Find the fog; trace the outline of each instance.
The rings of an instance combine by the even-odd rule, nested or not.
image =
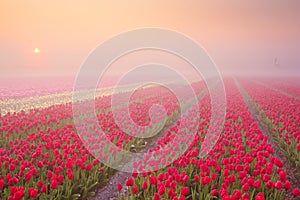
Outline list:
[[[113,2],[107,0],[103,1],[76,2],[70,1],[51,1],[47,3],[34,0],[29,2],[12,0],[0,2],[0,22],[1,26],[0,37],[0,58],[1,80],[16,78],[37,77],[66,77],[75,78],[81,66],[90,53],[94,49],[104,41],[121,32],[143,27],[159,27],[177,31],[191,38],[200,44],[208,53],[222,74],[259,75],[273,75],[277,76],[290,75],[299,75],[300,53],[300,1],[278,1],[268,0],[262,2],[258,0],[252,1],[169,1],[159,1],[143,2],[135,0],[129,2],[125,1]],[[120,64],[111,76],[124,74],[124,64]],[[40,48],[40,53],[34,53],[34,48]],[[186,72],[190,72],[189,67],[180,69]],[[133,62],[127,60],[127,64]],[[136,57],[131,60],[140,59]],[[151,56],[152,52],[148,52]]]

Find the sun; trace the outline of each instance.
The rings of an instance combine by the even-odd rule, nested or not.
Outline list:
[[[36,48],[32,51],[36,54],[40,53],[40,52],[39,48]]]

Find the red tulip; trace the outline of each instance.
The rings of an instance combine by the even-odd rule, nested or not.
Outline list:
[[[248,191],[249,187],[249,184],[247,183],[243,185],[242,188],[243,191]]]
[[[74,178],[74,173],[73,175],[72,171],[68,171],[70,172],[67,172],[68,179],[71,180]]]
[[[121,183],[117,183],[117,190],[120,191],[122,190],[122,184]]]
[[[41,188],[43,185],[43,181],[42,180],[38,180],[38,182],[37,183],[39,188]]]
[[[0,188],[1,190],[4,186],[4,180],[2,179],[0,179]]]
[[[270,180],[270,176],[268,174],[264,174],[262,178],[263,181],[266,182]]]
[[[278,181],[276,183],[275,181],[274,187],[277,189],[281,189],[282,187],[282,182]]]
[[[142,184],[142,189],[145,190],[148,188],[148,184],[147,181],[144,181]]]
[[[182,187],[180,191],[180,194],[184,195],[184,196],[188,194],[189,192],[189,188],[187,187]]]
[[[241,171],[238,176],[239,179],[244,179],[242,178],[246,177],[247,173],[246,171]]]
[[[138,192],[138,186],[132,186],[132,193],[135,194]]]
[[[25,174],[24,179],[25,181],[29,181],[31,179],[32,175],[31,171],[29,171]]]
[[[163,173],[162,173],[158,175],[157,178],[158,180],[162,182],[165,178],[165,174]]]
[[[44,183],[41,188],[41,192],[43,193],[47,192],[47,187]]]
[[[233,191],[233,195],[232,196],[236,199],[240,199],[242,196],[242,192],[239,190],[236,189]]]
[[[15,169],[15,165],[14,164],[10,164],[9,169],[9,171],[13,171]]]
[[[25,194],[23,189],[18,191],[13,195],[13,199],[18,200],[19,200],[23,197],[24,197]]]
[[[127,178],[126,181],[126,186],[133,186],[134,184],[134,180],[131,178]]]
[[[290,190],[292,188],[292,184],[288,181],[286,181],[284,185],[285,190]]]
[[[264,195],[262,192],[260,192],[255,196],[255,200],[265,200]]]
[[[158,188],[158,193],[159,195],[163,195],[165,192],[165,187],[166,186],[162,185]]]
[[[132,172],[132,176],[135,178],[137,178],[138,174],[136,170],[133,170]]]
[[[180,194],[179,200],[185,200],[186,199],[185,196],[181,195]]]
[[[294,188],[292,191],[292,193],[295,197],[300,195],[300,189],[298,188]]]
[[[43,165],[42,161],[38,161],[37,164],[38,167],[41,168],[43,167]]]
[[[261,183],[259,179],[257,180],[253,183],[253,187],[257,189],[260,187]]]
[[[49,179],[52,178],[52,172],[49,170],[47,173],[46,177]]]
[[[279,173],[279,177],[282,182],[285,182],[286,180],[286,174],[284,170],[281,170]]]
[[[29,188],[28,191],[29,196],[35,198],[33,197],[37,197],[38,193],[38,190],[34,188]]]
[[[213,189],[211,192],[212,197],[213,196],[217,196],[218,192],[218,190],[217,189]]]
[[[204,177],[202,177],[201,181],[203,185],[206,185],[210,183],[210,177],[206,176]]]
[[[199,181],[199,177],[196,173],[196,175],[194,175],[194,182],[198,182]]]
[[[153,199],[156,200],[160,200],[160,197],[158,193],[154,193]]]
[[[157,184],[157,180],[155,176],[149,176],[149,183],[153,185],[156,185]]]
[[[185,183],[188,181],[188,176],[186,175],[182,178],[182,182]]]
[[[266,187],[270,189],[274,186],[274,183],[272,181],[268,181],[266,184]]]
[[[217,176],[217,174],[213,172],[211,176],[212,180],[216,180]],[[218,171],[217,168],[216,171]]]
[[[58,185],[59,184],[55,178],[51,180],[50,183],[50,188],[52,189],[56,189]]]
[[[242,196],[242,200],[248,200],[249,198],[249,194],[248,193],[244,193]]]

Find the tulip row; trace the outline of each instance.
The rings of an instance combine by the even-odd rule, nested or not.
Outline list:
[[[72,123],[73,114],[72,113],[72,103],[65,103],[67,104],[62,104],[48,107],[43,109],[31,109],[28,113],[24,111],[11,113],[7,113],[6,115],[0,115],[1,120],[0,121],[1,124],[0,131],[5,134],[0,135],[0,137],[5,137],[2,139],[7,141],[11,140],[10,135],[17,133],[21,137],[27,137],[27,134],[32,132],[35,130],[40,130],[47,131],[47,128],[57,128],[69,123]],[[106,112],[110,110],[111,106],[111,95],[107,96],[100,97],[95,99],[96,111],[97,113]],[[142,89],[135,93],[130,102],[137,102],[143,100],[150,97],[145,94],[153,94],[152,88],[148,88],[146,89]],[[119,105],[122,103],[116,102],[115,107],[125,105]],[[121,99],[122,96],[117,94],[115,98]],[[85,102],[89,103],[88,101]]]
[[[300,174],[300,101],[296,99],[258,84],[244,80],[242,81],[240,81],[242,85],[253,100],[257,110],[260,112],[260,117],[267,127],[269,131],[272,135],[274,139],[282,149],[286,156],[289,160],[297,169]]]
[[[300,98],[300,93],[299,80],[296,79],[298,78],[292,78],[288,80],[285,78],[286,79],[272,78],[265,78],[263,79],[259,79],[260,82],[267,84],[267,85],[272,87],[276,89],[280,89],[281,90],[297,97]]]
[[[151,172],[143,170],[143,163],[151,164],[146,156],[143,162],[136,163],[136,169],[133,170],[132,177],[128,177],[124,184],[119,183],[116,187],[120,191],[124,186],[129,188],[129,195],[120,194],[120,199],[205,199],[283,199],[286,193],[290,192],[293,198],[299,198],[300,192],[299,188],[293,188],[291,183],[287,179],[287,175],[284,169],[284,164],[278,157],[274,156],[274,148],[267,141],[267,136],[262,133],[256,122],[251,116],[247,106],[243,100],[242,96],[232,79],[225,80],[226,87],[227,103],[226,118],[222,135],[214,147],[206,157],[199,157],[199,153],[204,146],[205,149],[205,139],[210,122],[211,108],[209,95],[207,95],[200,101],[198,105],[191,108],[185,116],[166,132],[165,136],[159,140],[156,147],[148,152],[161,152],[160,149],[167,149],[160,155],[156,155],[157,160],[150,160],[153,163],[165,162],[168,166],[160,169],[158,168]],[[177,138],[183,143],[187,141],[180,137],[182,131],[188,140],[194,139],[186,152],[171,164],[167,162],[169,161],[169,155],[175,155],[181,144],[176,145],[173,141]],[[196,134],[192,134],[193,138],[188,133],[192,126],[198,126]],[[199,107],[201,119],[196,122],[195,111]],[[182,129],[179,124],[187,124]],[[169,148],[168,144],[174,145],[174,148]]]

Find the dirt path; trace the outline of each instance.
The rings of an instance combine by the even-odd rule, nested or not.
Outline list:
[[[261,130],[264,135],[268,136],[268,142],[273,145],[271,146],[275,149],[273,155],[281,159],[284,163],[284,168],[287,173],[287,179],[292,183],[293,187],[300,187],[300,178],[297,174],[297,170],[288,160],[283,152],[275,141],[272,135],[268,130],[266,125],[264,124],[262,119],[261,119],[259,114],[257,110],[255,109],[253,105],[253,101],[246,91],[239,83],[236,79],[234,79],[237,86],[239,90],[242,95],[244,100],[248,107],[250,114],[251,112],[251,117],[253,117],[256,121],[260,130]],[[291,197],[293,200],[293,196],[290,192],[286,194],[286,197]]]

